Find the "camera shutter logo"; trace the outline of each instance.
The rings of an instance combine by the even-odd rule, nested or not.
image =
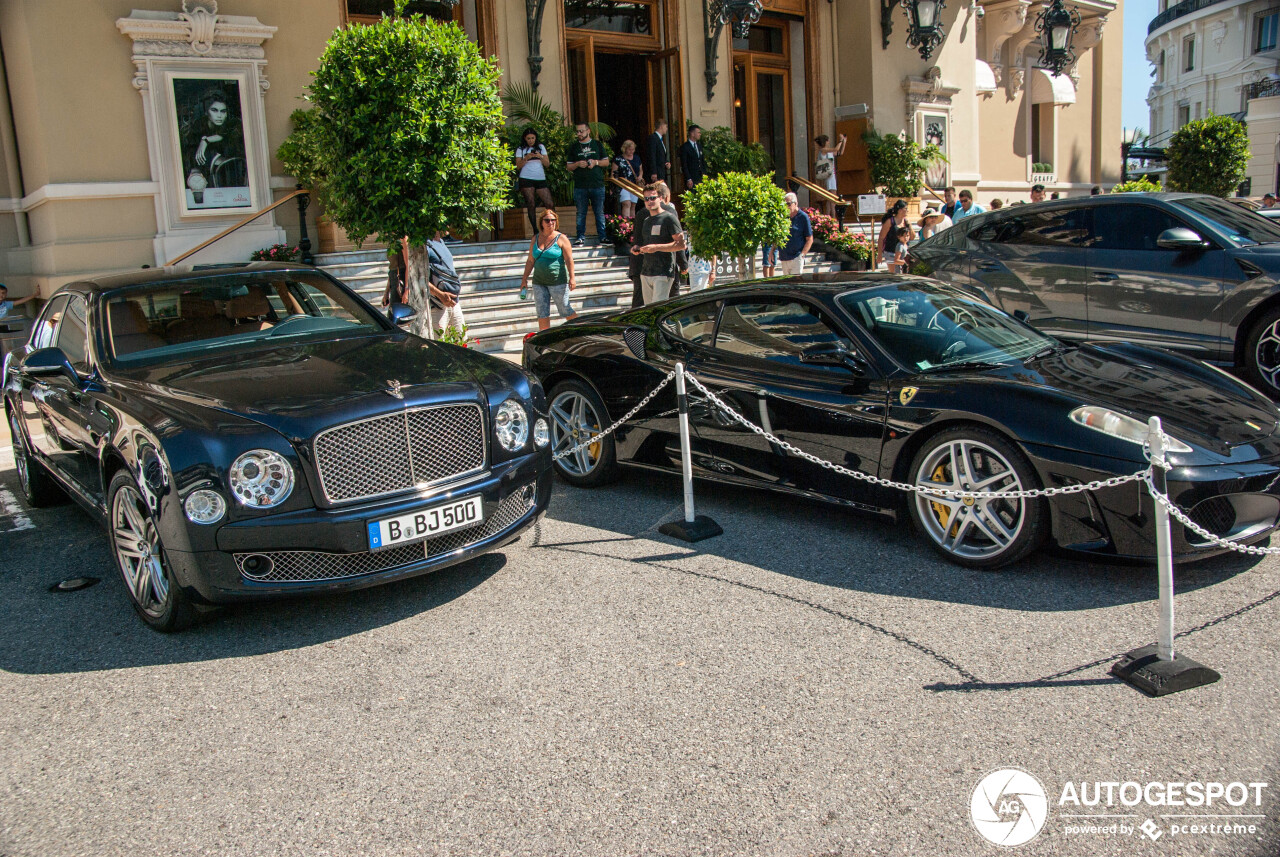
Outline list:
[[[972,795],[970,810],[972,822],[979,834],[992,843],[1008,847],[1020,846],[1036,837],[1044,826],[1048,813],[1048,801],[1043,787],[1035,777],[1021,769],[1007,768],[991,772],[979,782]]]

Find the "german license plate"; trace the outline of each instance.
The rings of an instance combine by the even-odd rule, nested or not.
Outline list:
[[[478,495],[389,518],[367,522],[370,549],[374,550],[424,540],[446,532],[479,525],[483,520],[482,500]]]

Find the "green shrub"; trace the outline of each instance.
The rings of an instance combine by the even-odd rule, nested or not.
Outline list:
[[[407,237],[415,248],[450,226],[465,234],[488,224],[489,213],[505,206],[513,164],[511,152],[497,135],[503,124],[496,63],[483,57],[459,27],[420,17],[400,18],[385,17],[376,23],[339,28],[330,38],[308,91],[313,105],[308,151],[316,153],[315,170],[323,176],[325,213],[358,244],[372,234]]]
[[[704,131],[701,141],[707,168],[707,175],[713,177],[724,173],[733,172],[749,173],[756,175],[772,175],[773,171],[772,159],[762,145],[757,142],[746,144],[738,140],[729,128],[721,126]]]
[[[324,181],[323,153],[318,122],[320,115],[317,111],[297,109],[289,117],[294,128],[278,148],[276,154],[286,172],[304,186],[318,193]]]
[[[1160,183],[1151,181],[1145,174],[1142,177],[1115,185],[1110,192],[1111,193],[1159,192],[1161,189]]]
[[[868,148],[872,185],[883,188],[885,194],[892,197],[911,197],[917,195],[924,183],[923,176],[930,166],[938,162],[948,162],[942,151],[937,145],[922,146],[911,140],[893,134],[881,135],[872,128],[862,137]]]
[[[738,172],[728,172],[706,180],[684,194],[685,224],[690,234],[693,253],[706,260],[718,256],[734,258],[752,257],[762,244],[784,244],[789,234],[790,221],[783,190],[774,185],[770,177]]]
[[[1233,195],[1244,178],[1250,154],[1248,136],[1242,123],[1227,116],[1211,116],[1187,123],[1173,135],[1166,149],[1169,167],[1166,183],[1171,190],[1210,194],[1222,197]]]
[[[1032,169],[1033,173],[1040,174],[1049,174],[1053,173],[1053,164],[1046,162],[1033,162]]]

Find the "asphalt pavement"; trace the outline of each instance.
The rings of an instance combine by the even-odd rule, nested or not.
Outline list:
[[[13,504],[16,477],[7,458],[0,472],[0,855],[964,855],[1008,853],[980,836],[969,811],[974,788],[992,770],[1013,766],[1033,774],[1047,793],[1048,815],[1038,836],[1016,850],[1026,855],[1276,855],[1280,850],[1278,813],[1280,561],[1227,557],[1178,568],[1179,649],[1223,674],[1218,684],[1152,700],[1107,675],[1117,654],[1155,640],[1155,575],[1150,566],[1096,564],[1040,553],[1000,574],[965,571],[940,560],[901,525],[791,499],[699,485],[700,509],[724,526],[724,536],[690,546],[658,534],[657,525],[679,515],[680,482],[634,472],[609,489],[587,492],[559,485],[544,523],[506,550],[429,576],[344,596],[283,601],[220,610],[180,636],[153,634],[133,616],[96,524],[70,504],[34,512]],[[1067,782],[1267,782],[1261,805],[1072,807],[1058,802]],[[1175,833],[1191,814],[1197,824],[1255,825],[1255,833]],[[58,579],[88,574],[102,582],[75,593],[49,592]],[[1131,832],[1068,832],[1087,824],[1130,826]]]

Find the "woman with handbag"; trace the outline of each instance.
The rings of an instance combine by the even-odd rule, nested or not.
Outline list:
[[[571,244],[567,236],[557,230],[558,218],[554,209],[545,209],[540,222],[541,228],[532,240],[521,285],[520,298],[526,298],[531,273],[539,331],[550,327],[550,303],[554,300],[561,316],[570,321],[577,316],[569,301],[568,292],[576,288],[576,278]]]
[[[828,147],[829,138],[826,134],[815,137],[816,153],[814,175],[815,182],[833,193],[837,191],[837,185],[835,171],[835,158],[844,152],[847,140],[844,134],[839,135],[837,145],[833,147]],[[832,217],[836,216],[835,205],[833,201],[828,200],[823,203],[824,213]]]
[[[432,239],[419,248],[415,248],[405,254],[415,259],[407,274],[409,281],[409,303],[417,312],[410,326],[410,333],[426,339],[437,339],[437,330],[444,330],[452,326],[460,331],[466,326],[460,303],[461,284],[456,272],[452,255],[443,239],[443,231],[437,231]],[[425,254],[426,265],[421,265]]]

